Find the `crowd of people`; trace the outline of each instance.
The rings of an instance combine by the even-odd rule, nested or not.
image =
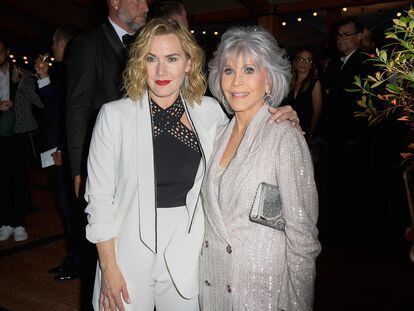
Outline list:
[[[108,20],[99,27],[81,34],[71,24],[57,28],[53,37],[54,66],[50,68],[44,54],[35,60],[35,75],[13,65],[8,58],[9,50],[6,42],[0,39],[0,193],[2,198],[0,242],[13,236],[15,241],[27,240],[25,215],[32,205],[28,177],[33,132],[38,126],[31,107],[47,107],[44,125],[46,149],[57,148],[51,155],[55,164],[54,181],[59,208],[69,252],[59,266],[49,269],[55,280],[62,281],[81,277],[82,310],[254,310],[313,310],[315,263],[323,242],[363,240],[376,221],[383,220],[373,209],[379,206],[365,191],[376,189],[384,179],[377,171],[384,158],[376,153],[385,146],[377,143],[381,130],[370,129],[366,120],[356,118],[358,94],[351,92],[355,75],[365,77],[375,69],[367,60],[373,47],[372,35],[356,18],[348,17],[339,21],[335,32],[338,55],[322,66],[313,49],[300,48],[289,61],[274,36],[260,26],[230,28],[223,34],[213,58],[209,60],[206,78],[204,53],[189,30],[186,11],[181,2],[167,1],[149,9],[146,1],[112,0],[108,2]],[[213,97],[205,96],[208,87]]]

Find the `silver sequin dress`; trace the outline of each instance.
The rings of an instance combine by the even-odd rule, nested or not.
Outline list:
[[[235,118],[219,132],[202,189],[203,206],[205,213],[205,232],[200,269],[200,297],[202,311],[249,310],[287,310],[291,311],[312,310],[315,273],[315,259],[321,248],[317,238],[318,231],[316,227],[318,213],[317,196],[310,154],[305,140],[302,134],[287,122],[275,125],[266,122],[270,115],[266,107],[262,107],[251,120],[235,156],[226,169],[220,167],[219,162],[226,147],[235,123]],[[283,214],[286,222],[285,233],[250,221],[249,214],[258,186],[262,181],[279,187],[282,202]]]

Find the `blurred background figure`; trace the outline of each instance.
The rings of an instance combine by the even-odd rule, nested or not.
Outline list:
[[[299,118],[302,129],[305,133],[305,136],[310,148],[313,144],[320,116],[322,112],[322,90],[320,81],[319,81],[315,58],[313,52],[303,49],[296,53],[296,55],[293,61],[293,78],[291,84],[290,92],[288,96],[287,101],[297,113]]]
[[[187,28],[189,25],[187,17],[187,13],[186,9],[182,3],[178,1],[155,1],[150,5],[149,19],[156,18],[167,18],[175,20],[180,23]]]
[[[15,241],[23,241],[27,239],[28,235],[25,228],[25,221],[27,212],[32,206],[32,202],[29,187],[28,168],[35,151],[31,133],[38,128],[38,124],[32,112],[32,105],[43,109],[43,104],[36,93],[34,81],[30,72],[15,66],[9,61],[9,50],[7,44],[0,39],[0,155],[0,197],[2,201],[0,209],[0,241],[6,241],[12,234]]]
[[[375,42],[374,37],[372,33],[369,29],[365,28],[364,29],[362,34],[361,47],[364,52],[369,53],[375,54],[376,43]]]
[[[52,155],[56,166],[53,167],[55,191],[59,210],[63,226],[68,248],[68,254],[64,259],[62,264],[53,268],[48,272],[54,274],[54,280],[70,280],[79,277],[81,236],[81,210],[73,205],[73,190],[67,155],[66,144],[66,134],[64,114],[66,103],[66,70],[64,62],[70,41],[78,34],[78,29],[72,25],[66,25],[59,28],[54,32],[52,49],[55,61],[52,68],[49,67],[48,55],[40,55],[35,62],[35,67],[38,77],[37,81],[42,99],[47,108],[46,125],[46,150],[53,148],[58,148]]]

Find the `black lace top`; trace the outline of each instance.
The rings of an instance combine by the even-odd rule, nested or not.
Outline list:
[[[150,101],[153,124],[154,159],[156,186],[156,203],[157,207],[174,207],[186,205],[186,195],[193,185],[201,157],[201,155],[198,141],[194,132],[187,128],[180,120],[185,111],[180,96],[170,107],[164,109],[151,99]]]

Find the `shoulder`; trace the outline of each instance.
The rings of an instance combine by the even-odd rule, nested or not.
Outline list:
[[[99,45],[104,39],[103,31],[101,25],[98,26],[75,37],[73,41],[73,43],[71,43],[71,49],[90,49]]]
[[[274,146],[272,147],[278,148],[283,145],[290,144],[296,145],[301,144],[299,145],[306,144],[306,141],[301,131],[293,127],[288,120],[278,123],[274,123],[270,124],[266,122],[264,126],[264,131],[262,134],[267,141],[266,144]]]
[[[102,105],[101,109],[101,113],[104,114],[109,114],[113,116],[113,117],[120,116],[128,118],[135,116],[136,115],[132,113],[135,111],[135,105],[139,105],[139,103],[136,103],[132,101],[129,97],[126,97],[121,99],[109,102],[106,103]]]
[[[217,116],[221,116],[225,115],[223,110],[221,106],[218,101],[214,98],[213,97],[203,96],[200,104],[196,104],[194,105],[194,109],[199,113]]]

